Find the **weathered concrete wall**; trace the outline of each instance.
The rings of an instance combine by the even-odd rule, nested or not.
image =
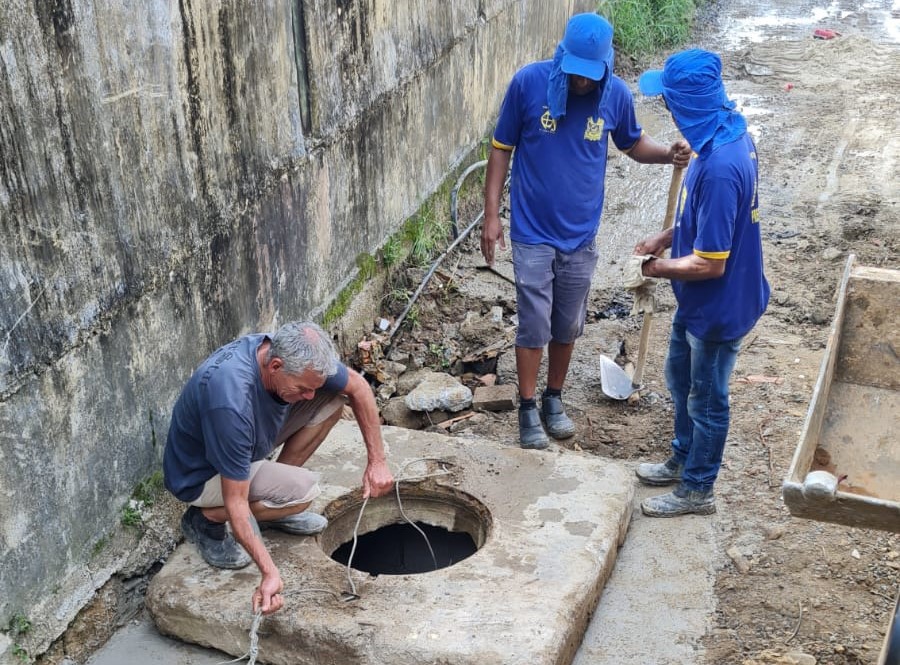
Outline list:
[[[253,0],[150,0],[5,0],[0,6],[0,628],[19,612],[32,619],[37,647],[54,638],[113,570],[90,567],[136,483],[158,468],[171,405],[190,371],[205,354],[235,335],[318,313],[352,277],[358,253],[374,251],[420,204],[490,127],[509,77],[524,62],[551,54],[569,14],[593,3],[513,0]]]

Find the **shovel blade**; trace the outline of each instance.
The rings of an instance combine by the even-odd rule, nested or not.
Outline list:
[[[612,359],[601,355],[600,361],[601,386],[605,395],[613,399],[620,400],[628,399],[632,394],[638,391],[640,387],[633,385],[631,377],[617,364]]]

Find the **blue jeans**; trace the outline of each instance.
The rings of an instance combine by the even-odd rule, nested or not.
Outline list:
[[[705,492],[711,490],[719,472],[729,427],[729,379],[735,364],[742,338],[724,342],[710,342],[696,338],[681,324],[673,323],[665,371],[668,388],[674,401],[675,421],[675,437],[672,443],[674,459],[684,465],[681,483],[685,489]]]

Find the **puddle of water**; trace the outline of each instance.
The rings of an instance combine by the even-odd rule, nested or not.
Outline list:
[[[892,42],[900,43],[900,0],[894,0],[890,11],[886,12],[886,16],[884,21],[885,31]]]
[[[872,0],[860,3],[843,0],[833,0],[825,6],[816,6],[814,2],[799,3],[786,0],[739,2],[730,15],[723,20],[723,28],[719,42],[722,49],[737,49],[755,43],[776,39],[795,39],[808,36],[818,27],[829,27],[837,30],[842,26],[855,25],[859,21],[882,25],[886,40],[900,44],[900,0]]]

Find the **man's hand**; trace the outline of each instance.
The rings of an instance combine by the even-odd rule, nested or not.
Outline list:
[[[283,607],[284,603],[284,599],[281,593],[283,590],[283,583],[277,570],[273,573],[264,575],[259,585],[254,592],[252,598],[252,609],[254,614],[261,610],[263,615],[268,615],[277,611]]]
[[[484,219],[481,238],[481,251],[488,266],[493,265],[495,257],[495,246],[499,242],[501,250],[505,250],[506,246],[499,214],[501,197],[512,154],[511,150],[502,150],[492,146],[488,159],[486,174],[484,194]]]
[[[683,140],[678,140],[672,144],[669,150],[671,157],[671,163],[678,168],[683,168],[687,167],[690,161],[692,153],[691,148],[687,142]]]
[[[642,240],[635,246],[633,253],[636,255],[650,255],[660,257],[667,248],[671,246],[671,240],[672,236],[671,229],[657,233]]]
[[[486,263],[493,266],[495,255],[495,248],[498,241],[501,249],[505,251],[506,247],[502,225],[498,216],[489,216],[485,215],[481,237],[481,250]]]
[[[367,465],[363,478],[363,498],[376,498],[384,495],[391,491],[393,487],[394,481],[392,474],[385,460],[384,459],[376,461],[370,461]]]

